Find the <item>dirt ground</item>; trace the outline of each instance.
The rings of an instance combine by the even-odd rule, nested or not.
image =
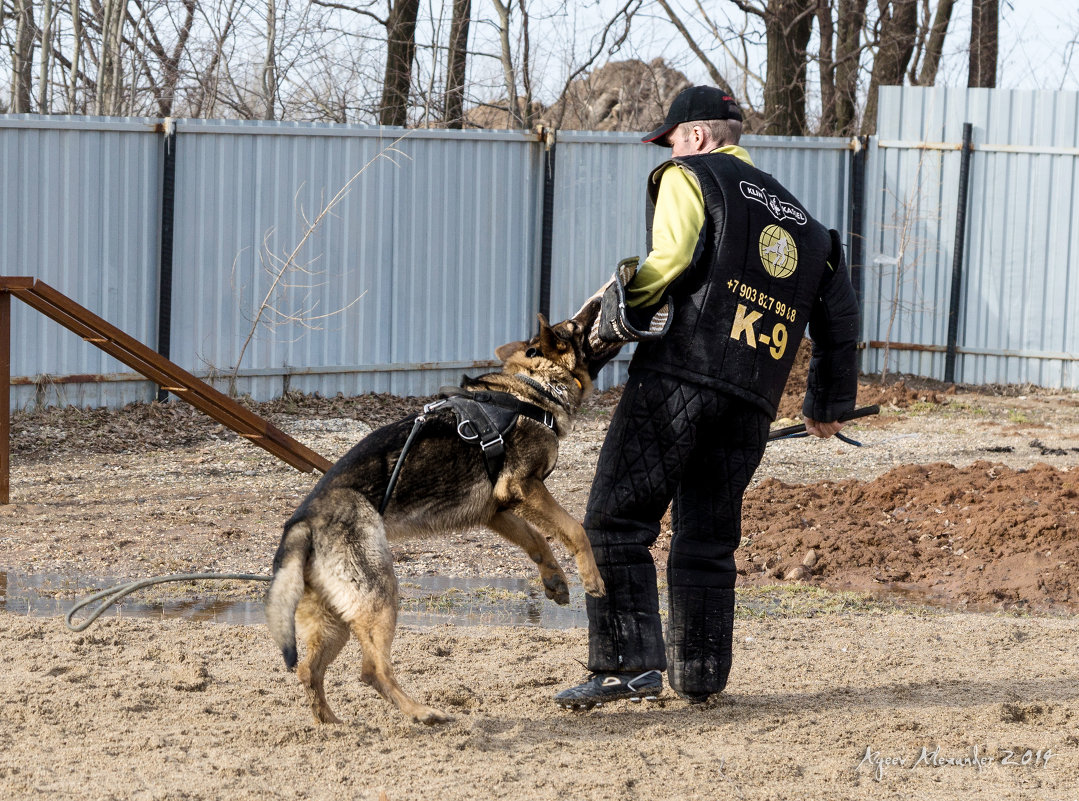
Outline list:
[[[358,650],[351,644],[329,673],[329,695],[346,725],[317,727],[308,719],[295,677],[285,671],[263,627],[109,615],[84,634],[70,634],[59,617],[29,617],[6,577],[37,576],[38,591],[64,601],[120,578],[195,571],[268,572],[282,524],[314,482],[182,405],[143,405],[117,411],[58,409],[19,413],[13,423],[12,503],[0,511],[0,793],[5,798],[252,798],[463,799],[802,798],[1079,799],[1079,577],[1079,395],[1026,388],[954,388],[910,380],[882,385],[866,380],[859,401],[882,403],[882,414],[846,431],[865,447],[800,439],[773,442],[746,498],[734,671],[727,693],[698,708],[671,697],[648,705],[618,704],[584,714],[565,713],[550,702],[550,695],[584,675],[585,631],[529,627],[402,627],[393,649],[404,686],[455,715],[454,723],[431,729],[407,723],[358,679]],[[259,409],[326,457],[335,458],[371,429],[417,408],[422,400],[366,396],[347,399],[284,398]],[[488,580],[533,577],[527,557],[486,531],[394,544],[401,582],[430,577]],[[547,483],[561,503],[579,519],[617,390],[590,401]],[[174,585],[152,593],[257,598],[264,584],[204,588]],[[666,524],[654,552],[662,572],[670,536]],[[781,414],[797,415],[797,374]],[[572,580],[576,576],[564,548],[554,546]]]

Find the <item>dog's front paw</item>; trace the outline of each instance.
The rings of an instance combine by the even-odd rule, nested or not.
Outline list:
[[[553,574],[544,578],[543,580],[546,597],[560,605],[567,605],[570,599],[568,586],[563,576],[558,574]]]
[[[602,597],[606,595],[606,591],[604,582],[601,576],[597,572],[594,576],[583,579],[584,588],[587,594],[597,597]]]

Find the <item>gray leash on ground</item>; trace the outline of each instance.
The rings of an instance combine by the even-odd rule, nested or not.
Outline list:
[[[272,576],[251,574],[193,573],[189,574],[177,574],[151,577],[113,586],[79,600],[72,607],[65,616],[65,624],[72,632],[81,632],[88,628],[107,608],[133,592],[151,585],[177,581],[212,580],[271,581]],[[93,609],[86,619],[76,624],[71,621],[76,613],[96,601],[102,602]]]

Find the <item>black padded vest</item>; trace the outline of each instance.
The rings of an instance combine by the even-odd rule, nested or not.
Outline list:
[[[692,262],[667,289],[673,300],[674,318],[670,331],[660,340],[639,343],[630,370],[646,369],[667,373],[741,397],[761,407],[773,418],[816,299],[843,258],[837,235],[809,216],[797,199],[772,177],[732,155],[714,153],[673,159],[654,170],[648,181],[647,229],[649,250],[659,175],[673,163],[691,172],[702,190],[706,221]]]

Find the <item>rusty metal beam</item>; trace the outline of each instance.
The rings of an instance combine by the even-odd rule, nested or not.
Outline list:
[[[1079,361],[1079,354],[1066,352],[1030,351],[1002,350],[964,347],[957,347],[956,352],[963,355],[1005,358],[1039,359],[1057,361]],[[908,351],[934,353],[947,353],[947,347],[943,345],[929,345],[913,343],[893,342],[871,340],[860,344],[860,347],[879,350],[886,349],[898,351]]]
[[[305,446],[236,401],[154,351],[45,283],[30,277],[0,277],[0,292],[9,306],[11,294],[103,350],[107,353],[194,406],[247,439],[303,472],[315,470],[326,472],[333,463]],[[9,369],[4,367],[3,386],[5,404],[9,399]],[[4,448],[9,447],[8,433],[3,436]],[[3,476],[5,483],[7,478],[5,454]],[[4,364],[9,364],[6,346]],[[10,346],[8,339],[0,343]],[[0,337],[10,336],[0,331]]]

